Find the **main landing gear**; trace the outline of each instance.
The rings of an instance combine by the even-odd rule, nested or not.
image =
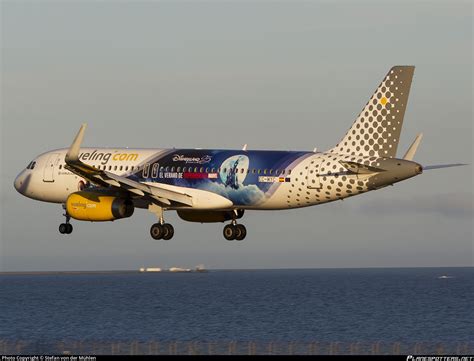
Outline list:
[[[66,222],[59,225],[59,232],[62,234],[71,234],[73,230],[73,226],[69,223],[71,218],[68,214],[64,205],[63,204],[63,208],[65,211],[64,215],[66,219]]]
[[[151,237],[156,240],[164,239],[165,240],[169,240],[173,237],[174,233],[174,228],[171,224],[165,223],[156,223],[151,226],[150,233]]]
[[[165,240],[170,240],[174,235],[174,227],[170,224],[164,222],[163,212],[163,208],[154,204],[148,206],[148,210],[156,215],[159,220],[159,222],[152,225],[150,229],[150,234],[153,239],[158,240],[162,239]]]
[[[247,233],[246,228],[245,226],[241,224],[237,224],[235,220],[233,220],[231,224],[226,225],[223,230],[223,234],[225,239],[230,241],[232,240],[236,240],[240,241],[244,239],[245,238]]]

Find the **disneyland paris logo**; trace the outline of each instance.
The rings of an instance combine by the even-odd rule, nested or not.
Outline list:
[[[175,162],[184,162],[187,164],[191,163],[194,164],[203,164],[208,163],[212,160],[212,156],[206,155],[202,157],[187,157],[183,155],[174,155],[173,160]]]

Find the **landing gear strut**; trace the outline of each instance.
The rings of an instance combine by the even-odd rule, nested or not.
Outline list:
[[[174,235],[174,227],[170,224],[164,222],[163,212],[163,208],[153,204],[148,207],[149,211],[156,214],[159,220],[159,222],[152,225],[150,229],[150,234],[153,239],[158,240],[162,239],[166,240],[170,240]]]
[[[62,234],[71,234],[73,230],[73,226],[69,223],[71,218],[69,214],[68,214],[64,205],[63,204],[63,208],[65,211],[64,215],[66,219],[66,222],[59,225],[59,232]]]
[[[224,227],[223,234],[225,239],[230,241],[232,240],[236,240],[240,241],[244,239],[245,238],[247,233],[246,228],[245,226],[241,224],[237,224],[235,220],[233,220],[231,224],[229,224]]]

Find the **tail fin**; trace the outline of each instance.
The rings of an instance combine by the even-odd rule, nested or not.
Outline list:
[[[349,130],[341,141],[333,148],[329,151],[332,153],[344,154],[356,156],[374,156],[391,158],[396,157],[397,149],[410,89],[415,67],[413,66],[393,66],[378,87]]]

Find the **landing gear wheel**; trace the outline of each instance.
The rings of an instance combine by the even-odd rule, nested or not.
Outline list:
[[[223,234],[225,239],[230,241],[235,239],[236,237],[236,232],[237,234],[236,228],[234,225],[230,224],[228,225],[226,225],[223,230]]]
[[[163,239],[165,240],[169,240],[173,237],[174,233],[174,227],[170,224],[169,224],[166,223],[162,225],[163,231],[164,229]]]
[[[59,232],[62,234],[67,234],[68,226],[67,228],[68,224],[64,223],[63,223],[59,225]]]
[[[150,234],[153,239],[157,240],[162,239],[165,233],[165,231],[163,227],[160,223],[156,223],[152,225],[150,229]]]
[[[72,224],[66,223],[66,232],[64,233],[68,234],[71,234],[73,230],[73,228]]]
[[[245,225],[239,224],[235,226],[236,230],[236,234],[235,239],[238,241],[240,241],[244,239],[245,238],[247,233]]]

